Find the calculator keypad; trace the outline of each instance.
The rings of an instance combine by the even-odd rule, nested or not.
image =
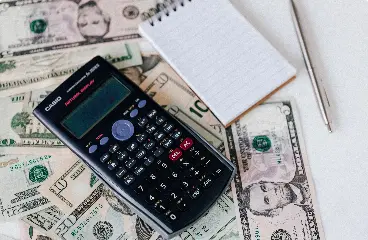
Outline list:
[[[174,222],[180,218],[180,213],[188,211],[188,205],[193,204],[202,196],[204,191],[208,191],[222,172],[221,165],[216,163],[216,159],[214,160],[210,159],[207,151],[190,135],[185,130],[169,121],[156,110],[152,109],[146,113],[142,110],[133,109],[130,113],[131,126],[124,120],[119,120],[115,122],[115,135],[119,135],[121,139],[132,133],[129,129],[134,129],[134,133],[131,137],[129,141],[109,141],[110,145],[105,153],[100,156],[100,162],[107,165],[106,168],[113,172],[119,181],[128,188],[132,188],[134,194],[144,199],[152,208],[152,210],[166,217],[167,221]],[[141,101],[137,108],[143,108],[146,104]],[[117,131],[118,127],[122,128],[121,132]]]

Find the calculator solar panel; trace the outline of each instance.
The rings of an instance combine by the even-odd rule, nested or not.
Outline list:
[[[144,220],[156,230],[165,237],[169,238],[183,231],[197,220],[210,208],[226,189],[234,174],[234,166],[195,132],[190,128],[169,114],[141,90],[101,57],[95,57],[64,82],[36,107],[34,114],[41,122],[87,164],[114,192]]]

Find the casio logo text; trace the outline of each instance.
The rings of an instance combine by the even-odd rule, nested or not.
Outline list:
[[[59,95],[54,101],[45,108],[45,111],[50,111],[52,108],[53,107],[62,99]]]

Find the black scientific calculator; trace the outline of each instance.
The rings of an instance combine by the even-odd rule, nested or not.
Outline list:
[[[193,130],[168,113],[138,87],[102,58],[95,57],[71,76],[43,100],[34,110],[34,115],[54,134],[89,166],[116,194],[123,201],[145,221],[166,238],[170,238],[184,230],[196,221],[210,208],[226,189],[234,174],[234,166]]]

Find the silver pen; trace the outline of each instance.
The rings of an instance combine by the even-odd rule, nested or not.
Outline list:
[[[316,78],[314,70],[312,66],[308,51],[303,34],[301,30],[300,22],[298,16],[296,7],[293,0],[290,0],[291,4],[291,12],[294,25],[295,29],[303,56],[308,73],[310,77],[317,102],[324,122],[327,127],[329,132],[331,133],[332,132],[331,125],[327,112],[326,104],[329,104],[324,102],[322,95],[324,93],[326,96],[327,102],[328,100],[325,90],[322,94],[322,90]]]

